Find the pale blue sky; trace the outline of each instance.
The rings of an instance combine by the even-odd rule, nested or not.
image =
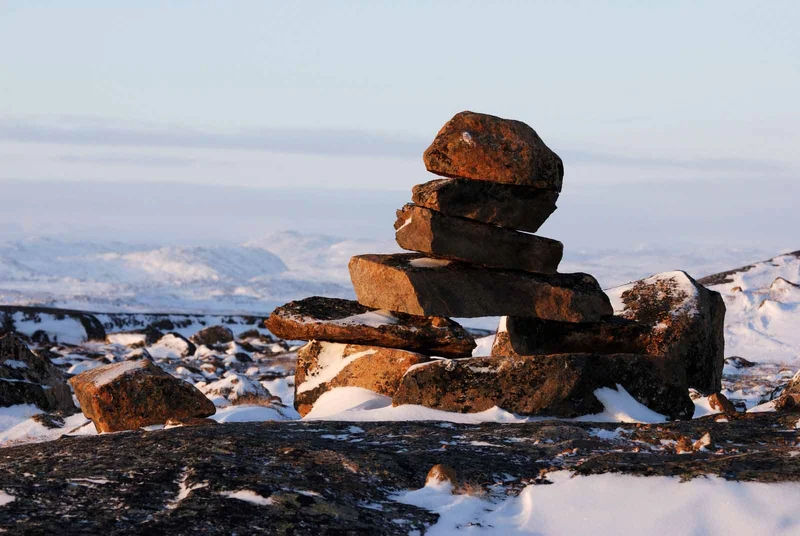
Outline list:
[[[441,125],[458,110],[469,109],[527,121],[565,159],[567,187],[593,182],[725,179],[782,180],[798,178],[800,137],[800,1],[621,2],[318,2],[176,1],[170,2],[0,1],[0,179],[35,179],[196,182],[283,188],[320,186],[403,189],[427,179],[420,155]]]

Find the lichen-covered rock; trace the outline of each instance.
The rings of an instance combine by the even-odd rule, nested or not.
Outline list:
[[[683,271],[673,271],[659,274],[607,291],[612,301],[616,314],[626,319],[638,322],[650,328],[647,349],[648,354],[669,356],[679,359],[685,367],[689,386],[708,394],[720,391],[724,356],[724,330],[725,304],[719,293],[705,288]]]
[[[325,392],[336,387],[360,387],[388,396],[393,396],[405,373],[413,366],[428,361],[428,356],[403,350],[359,345],[313,341],[299,350],[295,378],[295,408],[303,416],[310,412],[315,401]]]
[[[302,300],[290,302],[274,310],[265,322],[267,329],[278,337],[289,340],[318,340],[403,349],[444,357],[469,357],[475,345],[473,337],[459,324],[447,318],[418,316],[384,310],[375,310],[351,300],[320,297],[310,297]]]
[[[490,181],[512,184],[532,186],[560,191],[564,173],[563,163],[556,153],[550,150],[531,127],[522,122],[469,111],[465,111],[457,114],[444,125],[424,154],[423,159],[428,170],[442,176]]]
[[[170,419],[182,420],[197,417],[208,417],[216,412],[214,404],[192,385],[170,375],[147,359],[133,361],[126,361],[103,366],[84,372],[70,379],[71,383],[85,416],[93,421],[99,432],[111,432],[136,429],[153,424],[164,424]]]
[[[11,333],[0,337],[0,408],[20,404],[33,404],[45,411],[61,412],[67,416],[77,412],[72,400],[70,389],[61,372],[47,359],[31,351],[25,343],[15,334]]]
[[[407,204],[397,212],[397,219],[394,225],[396,242],[404,249],[419,252],[441,258],[457,260],[489,267],[551,274],[556,272],[563,254],[563,244],[555,240],[462,218],[447,216],[439,212],[411,204]]]
[[[558,192],[532,187],[473,180],[448,178],[434,180],[413,187],[412,200],[416,205],[438,211],[449,216],[466,218],[510,229],[516,229],[529,232],[536,232],[539,228],[556,209],[556,202],[559,196]]]
[[[671,360],[657,356],[630,354],[557,354],[553,355],[499,357],[481,357],[431,362],[412,369],[404,377],[392,400],[395,405],[416,404],[436,409],[466,413],[480,412],[496,406],[516,414],[572,417],[603,412],[604,407],[594,393],[599,388],[621,386],[638,401],[653,410],[674,419],[690,419],[694,412],[694,404],[689,396],[682,368]]]
[[[197,345],[213,346],[213,345],[230,343],[235,339],[232,330],[227,327],[218,325],[216,326],[211,326],[200,330],[191,337],[191,341]]]
[[[507,270],[490,269],[461,262],[427,258],[417,254],[396,254],[392,255],[362,255],[351,258],[349,268],[358,301],[365,306],[427,316],[468,317],[497,316],[508,314],[571,322],[593,322],[613,313],[610,302],[593,277],[587,274],[540,274]]]

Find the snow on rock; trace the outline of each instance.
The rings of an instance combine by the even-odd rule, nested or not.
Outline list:
[[[678,296],[683,295],[682,301],[672,304],[672,314],[678,314],[682,312],[686,312],[691,315],[696,315],[698,312],[694,305],[698,292],[697,288],[685,272],[681,271],[673,271],[656,274],[636,282],[612,288],[605,291],[611,301],[614,310],[614,314],[620,314],[624,313],[627,307],[623,300],[623,294],[627,291],[633,289],[636,283],[641,283],[648,286],[655,287],[665,283],[672,287],[673,295]]]
[[[348,365],[360,358],[377,353],[377,350],[373,349],[355,353],[344,357],[345,351],[348,345],[343,343],[321,343],[322,348],[317,357],[317,365],[315,369],[308,371],[304,382],[297,386],[297,394],[310,391],[331,380]]]
[[[411,266],[418,268],[427,268],[429,269],[445,267],[452,263],[451,261],[443,259],[438,259],[423,257],[421,258],[414,259],[409,262]]]
[[[227,406],[217,411],[211,418],[220,423],[282,421],[300,419],[299,414],[291,407],[276,406],[246,405]]]
[[[213,401],[216,406],[220,407],[224,407],[232,404],[253,403],[259,402],[268,404],[271,395],[267,389],[257,381],[250,378],[245,375],[229,369],[220,380],[201,386],[200,391]]]
[[[37,414],[43,413],[43,411],[34,404],[19,404],[5,407],[0,407],[0,433],[13,427]]]
[[[147,348],[148,353],[154,358],[159,359],[177,359],[194,354],[197,347],[181,335],[176,333],[169,333],[163,337],[155,344]]]
[[[239,490],[237,491],[233,491],[221,492],[220,494],[225,497],[242,501],[261,506],[268,506],[274,504],[272,497],[264,497],[253,491],[249,490]]]
[[[15,497],[12,495],[2,490],[0,490],[0,507],[4,506],[14,501]]]
[[[651,410],[632,397],[621,385],[617,384],[616,389],[606,388],[601,388],[594,391],[595,396],[604,406],[604,411],[598,414],[584,416],[577,419],[581,421],[604,422],[645,423],[653,423],[666,422],[667,418],[663,415]]]

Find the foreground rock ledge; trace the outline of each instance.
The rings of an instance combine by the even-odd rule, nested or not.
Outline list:
[[[604,407],[594,394],[598,388],[622,386],[638,401],[654,411],[673,419],[690,419],[694,412],[694,404],[689,396],[682,370],[671,361],[660,357],[630,354],[558,354],[552,355],[501,357],[480,357],[455,360],[434,361],[413,369],[406,374],[393,399],[394,405],[415,404],[437,409],[466,413],[480,412],[496,406],[518,415],[547,415],[571,418],[586,415],[601,413]]]
[[[417,205],[438,211],[449,216],[461,217],[496,225],[501,227],[531,232],[536,232],[539,228],[556,209],[556,204],[559,194],[551,190],[467,179],[451,179],[434,180],[413,187],[412,201]]]
[[[532,316],[546,319],[570,322],[586,322],[597,321],[613,312],[609,300],[592,276],[585,274],[536,274],[518,271],[489,269],[458,262],[427,258],[417,254],[395,254],[391,255],[364,255],[353,257],[349,265],[350,275],[359,302],[365,306],[427,316],[472,317],[505,315]]]
[[[156,424],[165,424],[169,419],[182,420],[213,415],[216,409],[213,403],[194,386],[167,373],[147,359],[136,361],[126,361],[95,368],[69,379],[85,416],[93,421],[99,432],[112,432],[137,429],[141,427]]]
[[[791,456],[798,433],[792,431],[797,415],[751,414],[719,423],[710,418],[655,425],[545,421],[526,424],[467,425],[415,422],[365,423],[245,423],[73,438],[0,450],[0,488],[15,498],[0,508],[0,526],[11,534],[273,534],[286,535],[357,534],[407,535],[414,529],[423,533],[438,517],[428,511],[391,500],[392,492],[422,488],[428,471],[436,464],[452,466],[460,480],[490,493],[500,474],[513,476],[498,492],[516,494],[527,484],[543,483],[541,472],[566,469],[585,475],[609,472],[694,478],[709,474],[729,479],[770,482],[797,481],[800,474],[800,456]],[[678,455],[671,446],[683,437],[696,440],[708,432],[717,447]],[[262,506],[230,497],[241,489],[270,500],[270,505]]]
[[[318,297],[312,297],[297,301],[293,301],[276,309],[264,323],[270,332],[281,338],[289,340],[317,340],[404,349],[444,357],[461,357],[470,356],[475,346],[474,338],[458,323],[444,317],[425,317],[372,309],[352,300]]]
[[[465,111],[457,114],[444,125],[423,155],[423,159],[427,169],[434,173],[449,177],[483,180],[512,184],[532,186],[560,191],[562,186],[564,168],[560,157],[546,146],[534,129],[520,121],[505,119],[486,114]]]
[[[457,260],[489,267],[551,274],[556,272],[563,255],[563,244],[558,241],[467,219],[447,216],[439,212],[410,204],[397,211],[395,227],[397,244],[404,249],[449,259]]]

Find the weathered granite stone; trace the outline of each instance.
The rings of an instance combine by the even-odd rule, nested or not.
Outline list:
[[[428,170],[441,176],[491,181],[503,183],[532,186],[560,191],[564,173],[563,163],[556,153],[548,148],[534,130],[523,122],[467,111],[457,114],[444,125],[424,154],[423,159]]]
[[[324,393],[336,387],[359,387],[371,390],[386,396],[393,396],[404,375],[410,367],[429,360],[428,356],[402,350],[359,345],[313,341],[298,351],[298,358],[295,379],[295,407],[300,414],[304,416],[311,411],[316,400]]]
[[[563,255],[562,242],[463,218],[446,216],[439,212],[409,204],[398,210],[395,226],[397,243],[404,249],[419,252],[437,257],[452,259],[495,268],[543,273],[555,273]]]
[[[632,396],[650,409],[674,419],[691,419],[694,409],[680,364],[658,356],[630,354],[557,354],[551,355],[501,357],[483,357],[434,361],[413,369],[406,374],[393,399],[394,405],[417,404],[436,409],[468,413],[484,411],[495,406],[520,415],[542,415],[568,417],[600,413],[605,408],[595,395],[595,390],[605,387],[614,388],[619,384]]]
[[[458,323],[444,317],[426,317],[369,308],[351,300],[320,297],[310,297],[302,300],[290,302],[274,310],[264,324],[270,332],[281,338],[289,340],[318,340],[404,349],[444,357],[468,357],[476,346],[473,337]]]
[[[449,216],[461,217],[492,224],[502,227],[530,232],[536,232],[539,228],[556,209],[557,192],[540,188],[466,179],[444,178],[413,186],[412,201],[417,205],[438,211]]]
[[[213,345],[230,343],[234,340],[234,336],[232,330],[226,326],[216,325],[214,326],[210,326],[200,330],[191,337],[192,342],[198,345],[213,346]]]
[[[417,254],[395,254],[391,255],[364,255],[353,257],[349,265],[351,278],[359,302],[366,306],[428,316],[476,317],[508,314],[571,322],[588,322],[597,321],[612,313],[610,302],[593,277],[586,274],[539,274],[517,271],[488,269],[454,261],[427,258]]]

